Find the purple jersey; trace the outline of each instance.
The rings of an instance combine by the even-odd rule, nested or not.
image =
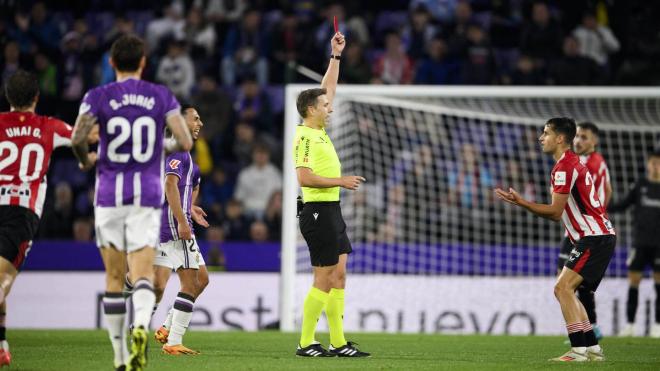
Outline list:
[[[179,178],[178,185],[178,189],[180,196],[181,205],[189,225],[192,230],[193,226],[191,216],[192,200],[193,189],[200,184],[200,174],[199,167],[193,162],[191,154],[187,152],[178,152],[168,156],[166,162],[166,175],[173,174]],[[160,239],[162,243],[179,239],[178,230],[178,224],[170,207],[166,199],[163,208],[161,226]]]
[[[96,166],[96,181],[95,206],[110,207],[129,205],[160,208],[164,200],[163,186],[164,178],[163,167],[164,153],[163,148],[164,130],[168,116],[179,112],[180,106],[173,94],[164,86],[132,78],[111,83],[90,90],[84,97],[80,107],[80,114],[88,113],[96,117],[100,127],[99,134],[98,160]]]

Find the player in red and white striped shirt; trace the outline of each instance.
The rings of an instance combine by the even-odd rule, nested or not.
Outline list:
[[[527,201],[511,188],[507,191],[500,189],[495,190],[499,198],[514,205],[520,206],[539,216],[556,221],[562,221],[574,247],[554,287],[554,293],[560,304],[571,342],[571,350],[552,361],[598,361],[604,359],[602,349],[598,343],[584,307],[576,297],[575,292],[579,286],[583,286],[592,291],[596,290],[614,253],[616,238],[611,222],[607,219],[604,209],[597,197],[593,180],[588,170],[580,161],[578,156],[570,150],[576,131],[575,120],[568,118],[561,117],[548,120],[539,139],[544,153],[552,154],[556,162],[551,174],[552,204],[539,204]]]
[[[606,210],[606,208],[612,196],[612,188],[610,182],[610,177],[608,168],[604,158],[597,150],[599,129],[596,125],[590,122],[582,122],[577,125],[577,130],[576,135],[573,141],[573,147],[576,154],[579,155],[580,162],[585,165],[592,177],[594,186],[596,191],[596,197]],[[590,290],[581,286],[577,291],[579,299],[585,308],[597,338],[602,339],[602,334],[597,324],[594,293]],[[561,244],[560,252],[557,261],[558,273],[561,273],[573,247],[573,244],[567,234]]]
[[[70,146],[72,129],[68,124],[54,118],[36,115],[35,110],[39,94],[38,82],[33,75],[19,70],[6,81],[5,92],[11,107],[11,112],[0,113],[0,345],[0,367],[10,364],[11,357],[5,335],[6,298],[30,248],[32,240],[36,232],[46,194],[46,175],[53,149],[60,146]]]

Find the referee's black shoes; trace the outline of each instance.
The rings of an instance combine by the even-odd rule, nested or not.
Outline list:
[[[331,344],[329,347],[329,352],[334,354],[340,357],[371,357],[370,353],[360,351],[360,350],[355,346],[359,344],[352,342],[348,341],[346,345],[338,348],[334,348]]]
[[[321,344],[317,342],[315,342],[304,348],[299,345],[297,347],[296,356],[307,357],[335,357],[336,355],[323,348]]]

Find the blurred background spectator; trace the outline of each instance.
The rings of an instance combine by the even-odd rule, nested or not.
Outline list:
[[[145,79],[166,84],[181,100],[194,104],[205,124],[193,155],[204,169],[199,202],[208,211],[212,226],[199,234],[217,242],[218,265],[222,266],[221,240],[279,239],[281,219],[281,163],[283,140],[284,83],[312,82],[294,70],[299,64],[323,74],[330,52],[328,41],[333,31],[332,18],[337,16],[340,29],[350,41],[342,56],[340,79],[344,83],[428,84],[603,85],[660,85],[660,70],[656,66],[660,53],[660,3],[639,0],[621,1],[591,0],[566,1],[550,0],[423,0],[378,2],[206,0],[57,2],[49,1],[3,1],[0,17],[0,84],[20,67],[36,72],[41,89],[38,111],[73,123],[82,94],[89,88],[115,80],[108,61],[110,44],[121,35],[134,32],[146,39],[149,51]],[[93,174],[80,174],[69,150],[57,150],[52,160],[46,209],[39,238],[93,239],[92,216]],[[499,182],[499,175],[481,163],[482,155],[473,148],[461,148],[462,163],[453,172],[450,188],[466,185],[468,191],[454,191],[454,204],[471,205],[485,202],[476,197],[477,189]],[[510,171],[528,172],[523,162],[520,169],[509,163]],[[536,146],[536,133],[522,133]],[[0,109],[8,110],[7,101],[1,96]],[[393,219],[382,232],[390,231],[397,222]],[[387,190],[395,200],[397,188]]]

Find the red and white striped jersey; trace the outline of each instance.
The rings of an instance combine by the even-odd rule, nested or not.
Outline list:
[[[0,113],[0,205],[8,205],[24,207],[30,209],[40,217],[46,195],[47,182],[46,175],[53,149],[62,146],[71,146],[72,127],[55,118],[42,116],[27,112]]]
[[[555,165],[551,174],[551,182],[553,193],[569,194],[569,197],[561,218],[570,239],[574,243],[583,237],[615,234],[614,228],[606,216],[604,208],[596,195],[596,189],[591,175],[585,165],[581,164],[578,156],[568,149],[562,156]]]
[[[586,166],[592,177],[598,199],[602,205],[605,205],[605,185],[610,182],[610,176],[608,168],[602,155],[597,152],[592,152],[590,155],[580,156],[580,162]]]

